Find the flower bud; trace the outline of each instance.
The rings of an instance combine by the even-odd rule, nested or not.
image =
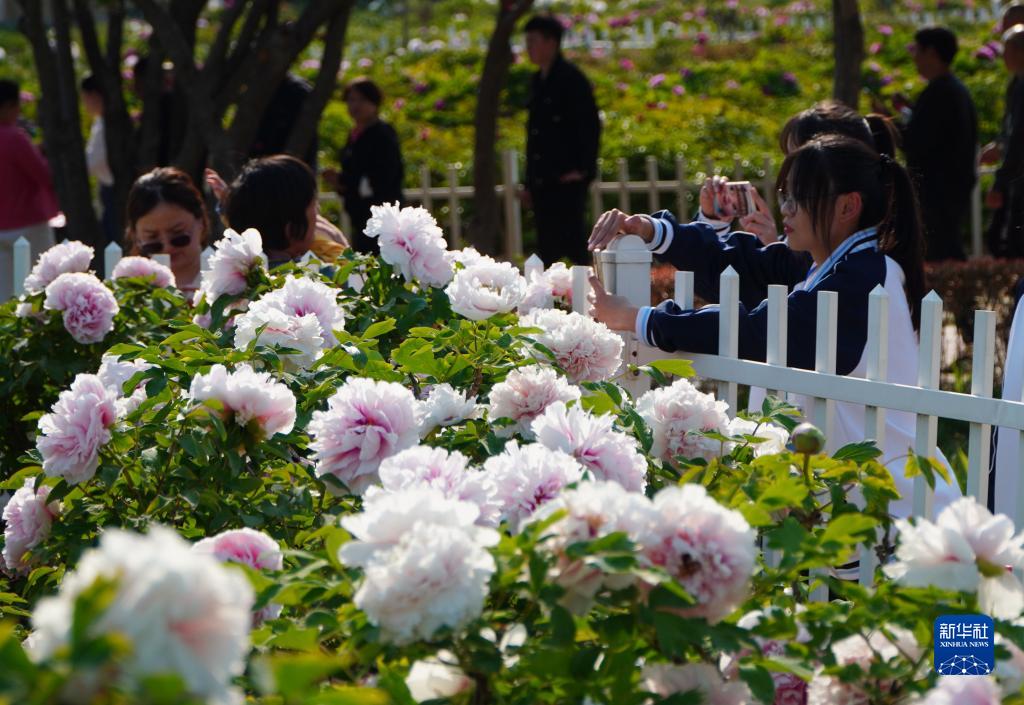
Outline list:
[[[823,451],[825,446],[825,436],[817,427],[809,423],[802,423],[793,430],[790,437],[790,441],[794,450],[798,453],[809,455],[817,454]]]

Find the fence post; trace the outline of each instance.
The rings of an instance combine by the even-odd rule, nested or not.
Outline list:
[[[571,269],[572,293],[572,311],[584,315],[588,314],[590,287],[589,282],[590,270],[589,266],[574,265]]]
[[[920,343],[917,386],[926,389],[938,389],[940,369],[940,352],[942,313],[943,303],[938,294],[933,290],[922,300],[919,339]],[[933,416],[917,415],[914,453],[921,456],[934,456],[937,439],[937,419]],[[921,475],[914,478],[914,484],[912,512],[914,516],[930,519],[932,514],[933,492]]]
[[[16,298],[24,293],[24,283],[31,269],[31,248],[27,239],[22,236],[17,239],[12,247],[13,265],[12,269],[13,281],[13,293]]]
[[[212,246],[208,246],[202,250],[200,263],[201,265],[201,270],[205,270],[209,269],[209,261],[215,251]]]
[[[659,196],[657,183],[658,181],[658,167],[657,158],[650,154],[646,159],[646,168],[648,184],[648,213],[654,213],[660,210],[659,205]]]
[[[883,381],[887,380],[888,362],[888,294],[882,284],[877,284],[869,296],[869,307],[866,378],[870,380]],[[884,408],[873,406],[865,406],[865,438],[874,438],[879,448],[884,446],[886,425]],[[874,573],[877,562],[877,556],[871,548],[862,547],[859,562],[859,583],[868,586],[873,584]],[[858,492],[857,505],[862,507],[863,495]]]
[[[590,192],[592,212],[590,222],[595,222],[603,211],[603,201],[601,189],[602,179],[599,168],[597,177],[590,185]]]
[[[521,214],[517,191],[519,181],[518,170],[518,156],[515,150],[505,150],[504,155],[504,194],[505,216],[505,246],[506,256],[511,259],[519,259],[523,253],[522,247]]]
[[[837,343],[838,293],[833,291],[817,291],[816,344],[815,371],[823,374],[836,375]],[[830,453],[836,451],[834,435],[834,410],[835,402],[827,398],[815,397],[813,403],[813,421],[826,436],[826,450]]]
[[[720,276],[720,302],[718,356],[728,358],[738,358],[739,276],[733,267],[729,265]],[[726,402],[733,416],[737,413],[737,383],[729,381],[718,381],[718,398]]]
[[[737,181],[742,180],[743,176],[743,172],[741,158],[736,154],[733,159],[733,180]]]
[[[971,204],[971,233],[972,257],[977,258],[983,256],[982,227],[982,200],[980,179],[979,178],[972,189]]]
[[[995,313],[991,311],[977,310],[975,314],[973,363],[971,373],[972,383],[971,396],[992,397],[994,369],[995,325]],[[967,494],[984,504],[988,502],[988,492],[990,444],[991,425],[971,423],[969,433]]]
[[[431,183],[430,167],[425,164],[420,166],[420,179],[422,195],[421,199],[422,205],[427,211],[432,211],[433,207],[433,201],[430,193]]]
[[[460,206],[457,192],[458,182],[458,174],[455,165],[449,165],[448,170],[448,185],[449,189],[448,202],[450,217],[450,233],[449,244],[451,249],[461,249],[462,241]]]
[[[767,364],[785,367],[788,366],[788,288],[784,285],[774,284],[768,286],[768,318],[766,360]],[[779,390],[766,390],[767,395],[780,397],[785,394]]]
[[[686,169],[685,158],[681,155],[677,155],[675,161],[676,189],[676,194],[677,208],[676,215],[680,218],[686,218],[687,206]]]
[[[651,292],[651,265],[653,257],[645,242],[636,235],[627,235],[614,241],[603,254],[604,283],[607,290],[619,296],[623,296],[634,306],[645,306],[650,304]],[[621,384],[635,398],[650,388],[650,379],[636,373],[625,375]],[[636,358],[638,349],[637,344],[633,342],[633,331],[622,331],[626,345],[623,350],[623,369]]]
[[[690,271],[676,271],[674,279],[674,297],[677,304],[684,310],[692,310],[694,307],[694,273]]]
[[[122,248],[115,242],[110,242],[104,250],[104,259],[105,279],[111,279],[114,268],[122,257]]]
[[[544,263],[536,253],[533,253],[524,262],[523,269],[525,278],[529,281],[533,278],[543,273],[545,268]]]
[[[630,196],[628,188],[629,177],[628,164],[627,159],[619,157],[617,161],[619,194],[619,209],[626,213],[630,213]]]

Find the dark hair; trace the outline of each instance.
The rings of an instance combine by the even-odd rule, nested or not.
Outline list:
[[[126,211],[126,242],[129,246],[129,252],[137,253],[137,244],[135,240],[134,231],[137,222],[160,204],[165,203],[180,207],[190,213],[202,222],[203,229],[200,244],[205,246],[209,229],[209,220],[201,194],[188,174],[174,167],[158,167],[136,179],[128,195]]]
[[[1019,0],[1012,2],[1003,9],[1000,22],[1000,27],[1003,32],[1016,24],[1024,23],[1024,3]]]
[[[383,101],[383,93],[377,84],[368,78],[362,77],[353,80],[347,84],[343,90],[342,95],[343,100],[347,99],[352,92],[356,92],[364,98],[379,108]]]
[[[95,93],[102,96],[103,94],[102,88],[99,79],[93,74],[89,74],[82,79],[80,83],[80,91],[85,92]]]
[[[5,106],[12,103],[16,103],[20,102],[20,86],[16,81],[4,79],[0,79],[0,106]]]
[[[524,28],[524,33],[536,32],[548,39],[553,39],[560,45],[564,30],[564,27],[558,19],[549,15],[534,15],[526,24]]]
[[[907,170],[890,157],[879,155],[860,141],[836,134],[828,134],[813,139],[787,156],[781,168],[777,182],[778,187],[789,191],[792,198],[811,215],[815,236],[822,239],[829,251],[833,249],[829,235],[830,225],[833,219],[835,199],[838,195],[855,192],[861,194],[862,208],[858,228],[866,228],[877,224],[880,249],[900,265],[905,275],[905,287],[915,330],[919,329],[921,300],[925,293],[921,220],[915,190]]]
[[[958,49],[958,44],[956,36],[952,31],[944,27],[927,27],[917,31],[914,36],[915,42],[919,48],[924,49],[930,48],[934,49],[940,60],[947,65],[951,64]]]
[[[898,140],[897,133],[890,120],[882,115],[870,114],[865,117],[844,104],[833,100],[827,100],[818,103],[790,118],[784,126],[780,134],[779,143],[781,151],[787,155],[790,151],[790,145],[800,146],[817,136],[825,134],[840,134],[860,141],[881,154],[895,157]]]
[[[251,160],[244,165],[230,187],[224,210],[228,225],[239,232],[252,227],[261,233],[265,251],[285,251],[292,242],[304,239],[310,226],[306,211],[317,194],[316,179],[311,169],[302,161],[292,156],[280,154]]]

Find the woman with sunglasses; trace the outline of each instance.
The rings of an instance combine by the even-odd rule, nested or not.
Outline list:
[[[206,243],[209,227],[209,220],[202,197],[189,176],[181,170],[171,167],[160,167],[140,176],[133,185],[128,195],[126,242],[128,253],[150,257],[156,254],[167,254],[179,289],[188,294],[198,288],[200,279],[201,252]]]
[[[731,265],[740,275],[739,357],[765,361],[768,329],[767,285],[788,285],[788,365],[795,368],[814,369],[818,290],[838,292],[837,374],[865,376],[869,294],[881,283],[889,295],[889,382],[916,385],[921,300],[925,292],[920,216],[912,183],[905,169],[888,156],[880,156],[862,142],[839,135],[825,135],[811,140],[788,155],[777,178],[788,246],[764,246],[750,233],[734,232],[724,241],[705,223],[679,224],[668,211],[647,215],[628,215],[615,209],[602,215],[593,229],[588,247],[601,249],[621,234],[635,234],[644,239],[657,258],[694,273],[695,289],[706,300],[718,300],[719,273]],[[634,330],[639,340],[668,352],[716,353],[720,312],[717,305],[686,311],[670,300],[656,307],[634,307],[622,297],[609,296],[594,277],[595,317],[617,330]],[[913,445],[915,423],[912,414],[888,411],[883,457],[891,465],[903,499],[891,507],[896,516],[910,516],[911,484],[901,471],[908,448]],[[837,402],[833,442],[839,445],[865,440],[864,406]],[[935,511],[959,495],[939,480],[936,488]]]

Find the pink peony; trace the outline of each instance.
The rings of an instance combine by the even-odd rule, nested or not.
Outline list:
[[[469,467],[469,459],[458,451],[449,452],[441,448],[433,448],[426,446],[413,446],[385,459],[380,463],[379,474],[384,491],[394,492],[413,487],[426,487],[439,490],[445,497],[461,500],[477,506],[480,511],[477,523],[484,526],[498,526],[500,509],[491,475]]]
[[[321,335],[321,327],[316,317],[312,314],[297,316],[271,306],[262,305],[262,299],[250,306],[248,311],[234,319],[235,325],[234,346],[240,350],[246,350],[255,339],[261,345],[269,347],[275,346],[296,350],[296,353],[281,354],[281,358],[288,370],[308,369],[322,354],[324,340]]]
[[[755,533],[739,512],[725,508],[709,496],[702,485],[666,486],[652,500],[658,517],[641,541],[643,561],[664,570],[696,600],[697,604],[682,611],[687,616],[700,616],[715,624],[733,611],[747,596],[749,582],[756,563]]]
[[[588,611],[597,592],[603,587],[623,589],[633,583],[633,576],[626,574],[611,574],[583,560],[571,558],[566,554],[566,549],[573,544],[597,539],[615,533],[624,533],[635,543],[655,518],[651,502],[643,494],[625,491],[618,483],[595,481],[580,483],[576,489],[568,489],[538,509],[530,518],[530,522],[547,520],[555,513],[566,512],[564,516],[545,530],[544,549],[555,554],[556,562],[550,573],[550,579],[567,591],[560,601],[563,606],[579,614]]]
[[[808,687],[807,705],[869,705],[865,679],[872,663],[877,661],[886,662],[896,658],[916,659],[920,654],[921,650],[912,634],[905,629],[890,626],[885,629],[893,638],[880,631],[873,632],[866,638],[859,634],[851,636],[834,643],[831,647],[837,666],[855,665],[861,668],[866,676],[852,682],[843,682],[839,677],[825,674],[819,669],[815,674]],[[890,689],[895,685],[892,681],[875,679],[873,683],[877,688],[884,691]]]
[[[520,326],[541,329],[542,333],[531,333],[527,335],[550,350],[554,354],[557,364],[564,370],[571,381],[575,382],[607,380],[615,374],[621,365],[621,358],[624,345],[622,338],[602,323],[575,312],[568,313],[555,309],[540,309],[521,317]]]
[[[338,343],[333,331],[344,327],[344,314],[337,302],[337,291],[324,283],[305,277],[296,278],[292,275],[288,275],[282,287],[268,293],[249,306],[249,311],[266,307],[272,307],[293,316],[301,317],[312,314],[318,323],[325,346],[332,347]]]
[[[883,569],[888,576],[904,584],[917,587],[933,585],[961,591],[977,592],[980,606],[983,612],[997,618],[1010,619],[1018,617],[1024,609],[1024,587],[1012,570],[1024,568],[1024,534],[1015,535],[1013,521],[1003,514],[994,515],[972,498],[964,496],[943,509],[935,523],[917,518],[913,524],[903,518],[896,521],[900,539],[895,561]]]
[[[79,373],[68,390],[61,392],[50,413],[39,419],[40,434],[35,443],[43,459],[43,469],[48,476],[64,478],[69,484],[75,485],[92,478],[97,468],[99,448],[110,440],[112,427],[118,417],[117,401],[120,394],[106,386],[96,375]]]
[[[296,418],[296,400],[290,389],[267,373],[255,372],[249,364],[242,364],[233,372],[229,373],[223,365],[217,364],[212,367],[209,373],[196,375],[192,381],[188,397],[198,403],[213,399],[221,403],[225,417],[233,418],[235,424],[244,427],[253,422],[264,437],[291,432]]]
[[[966,677],[947,676],[939,678],[936,687],[927,693],[919,705],[1001,705],[1003,692],[992,677]]]
[[[207,269],[202,272],[200,288],[207,302],[211,304],[223,294],[236,295],[246,290],[248,273],[253,269],[267,266],[267,258],[263,253],[262,238],[256,230],[249,229],[240,234],[230,228],[225,230],[222,238],[214,244],[215,251],[209,260]]]
[[[679,379],[670,386],[646,392],[637,402],[636,409],[651,429],[654,440],[651,452],[656,457],[669,461],[678,456],[709,459],[718,455],[721,450],[719,442],[704,438],[693,433],[699,431],[725,431],[729,422],[726,412],[729,406],[724,402],[716,401],[711,395],[702,393],[685,379]]]
[[[502,517],[508,521],[513,531],[517,531],[523,522],[540,506],[558,496],[566,486],[580,481],[583,476],[583,467],[567,454],[538,444],[519,445],[511,440],[500,455],[494,456],[485,461],[484,468],[496,488],[496,496],[502,512]]]
[[[488,409],[488,415],[491,421],[502,418],[508,418],[516,423],[512,426],[496,429],[498,435],[510,436],[514,433],[519,433],[529,439],[533,438],[531,427],[532,421],[544,411],[549,405],[557,401],[569,402],[581,399],[580,390],[560,377],[554,369],[537,365],[512,370],[503,382],[495,385],[490,392],[490,403]]]
[[[641,689],[664,698],[674,695],[695,692],[700,694],[700,702],[706,705],[752,705],[756,702],[744,682],[727,682],[716,668],[708,664],[700,663],[690,663],[683,665],[661,664],[649,664],[643,667]]]
[[[108,288],[92,274],[76,272],[61,274],[46,287],[45,309],[61,311],[65,328],[77,342],[87,344],[100,342],[113,328],[113,318],[119,311],[118,303]]]
[[[137,256],[127,256],[118,261],[111,274],[111,279],[142,277],[149,279],[154,286],[161,287],[177,287],[175,277],[170,268],[149,258]]]
[[[773,671],[771,675],[775,689],[775,698],[772,705],[806,705],[808,683],[800,677],[790,672]],[[786,655],[785,642],[762,637],[755,634],[754,639],[760,649],[760,653],[769,658],[782,657]],[[739,675],[740,660],[752,652],[748,649],[743,649],[739,653],[721,657],[720,667],[727,679],[736,679]],[[764,613],[758,610],[749,612],[737,621],[737,627],[746,630],[754,630],[763,618]],[[800,643],[805,643],[810,640],[810,634],[803,625],[798,623],[796,641]]]
[[[500,313],[506,313],[513,310],[519,305],[526,293],[527,286],[524,278],[514,266],[507,262],[496,262],[487,257],[456,272],[450,283],[445,290],[453,311],[472,320],[483,320]]]
[[[24,282],[24,288],[27,293],[32,294],[41,292],[61,274],[75,272],[88,272],[94,253],[94,249],[78,241],[68,241],[56,245],[41,253],[35,265]]]
[[[647,482],[647,461],[641,453],[635,439],[613,428],[614,417],[610,415],[595,416],[578,406],[567,408],[564,402],[558,401],[548,406],[532,423],[531,429],[538,442],[551,449],[563,451],[574,457],[594,479],[612,481],[633,492],[644,492]]]
[[[60,503],[56,502],[47,504],[46,500],[51,488],[47,486],[40,486],[38,491],[34,488],[35,478],[27,478],[23,486],[16,492],[3,509],[2,516],[4,523],[4,545],[0,567],[5,564],[8,571],[14,573],[27,573],[32,561],[23,559],[25,553],[40,544],[50,533],[52,521],[61,511]]]
[[[232,562],[242,564],[258,571],[280,571],[283,567],[283,555],[277,542],[265,533],[248,528],[243,528],[221,532],[214,536],[202,539],[192,546],[192,551],[211,554],[221,562]],[[276,619],[280,614],[282,605],[271,603],[254,613],[253,622],[257,625],[269,619]]]
[[[369,486],[377,482],[380,463],[385,458],[417,444],[419,439],[415,398],[409,390],[397,383],[377,381],[365,378],[350,378],[328,399],[328,410],[315,412],[308,428],[318,476],[331,475],[338,479],[354,494],[363,494]]]
[[[423,207],[410,207],[400,208],[398,202],[371,207],[371,216],[364,231],[367,237],[378,237],[382,259],[398,268],[408,282],[417,281],[429,286],[442,287],[451,281],[453,274],[452,265],[446,256],[447,248],[442,232],[431,214]]]

